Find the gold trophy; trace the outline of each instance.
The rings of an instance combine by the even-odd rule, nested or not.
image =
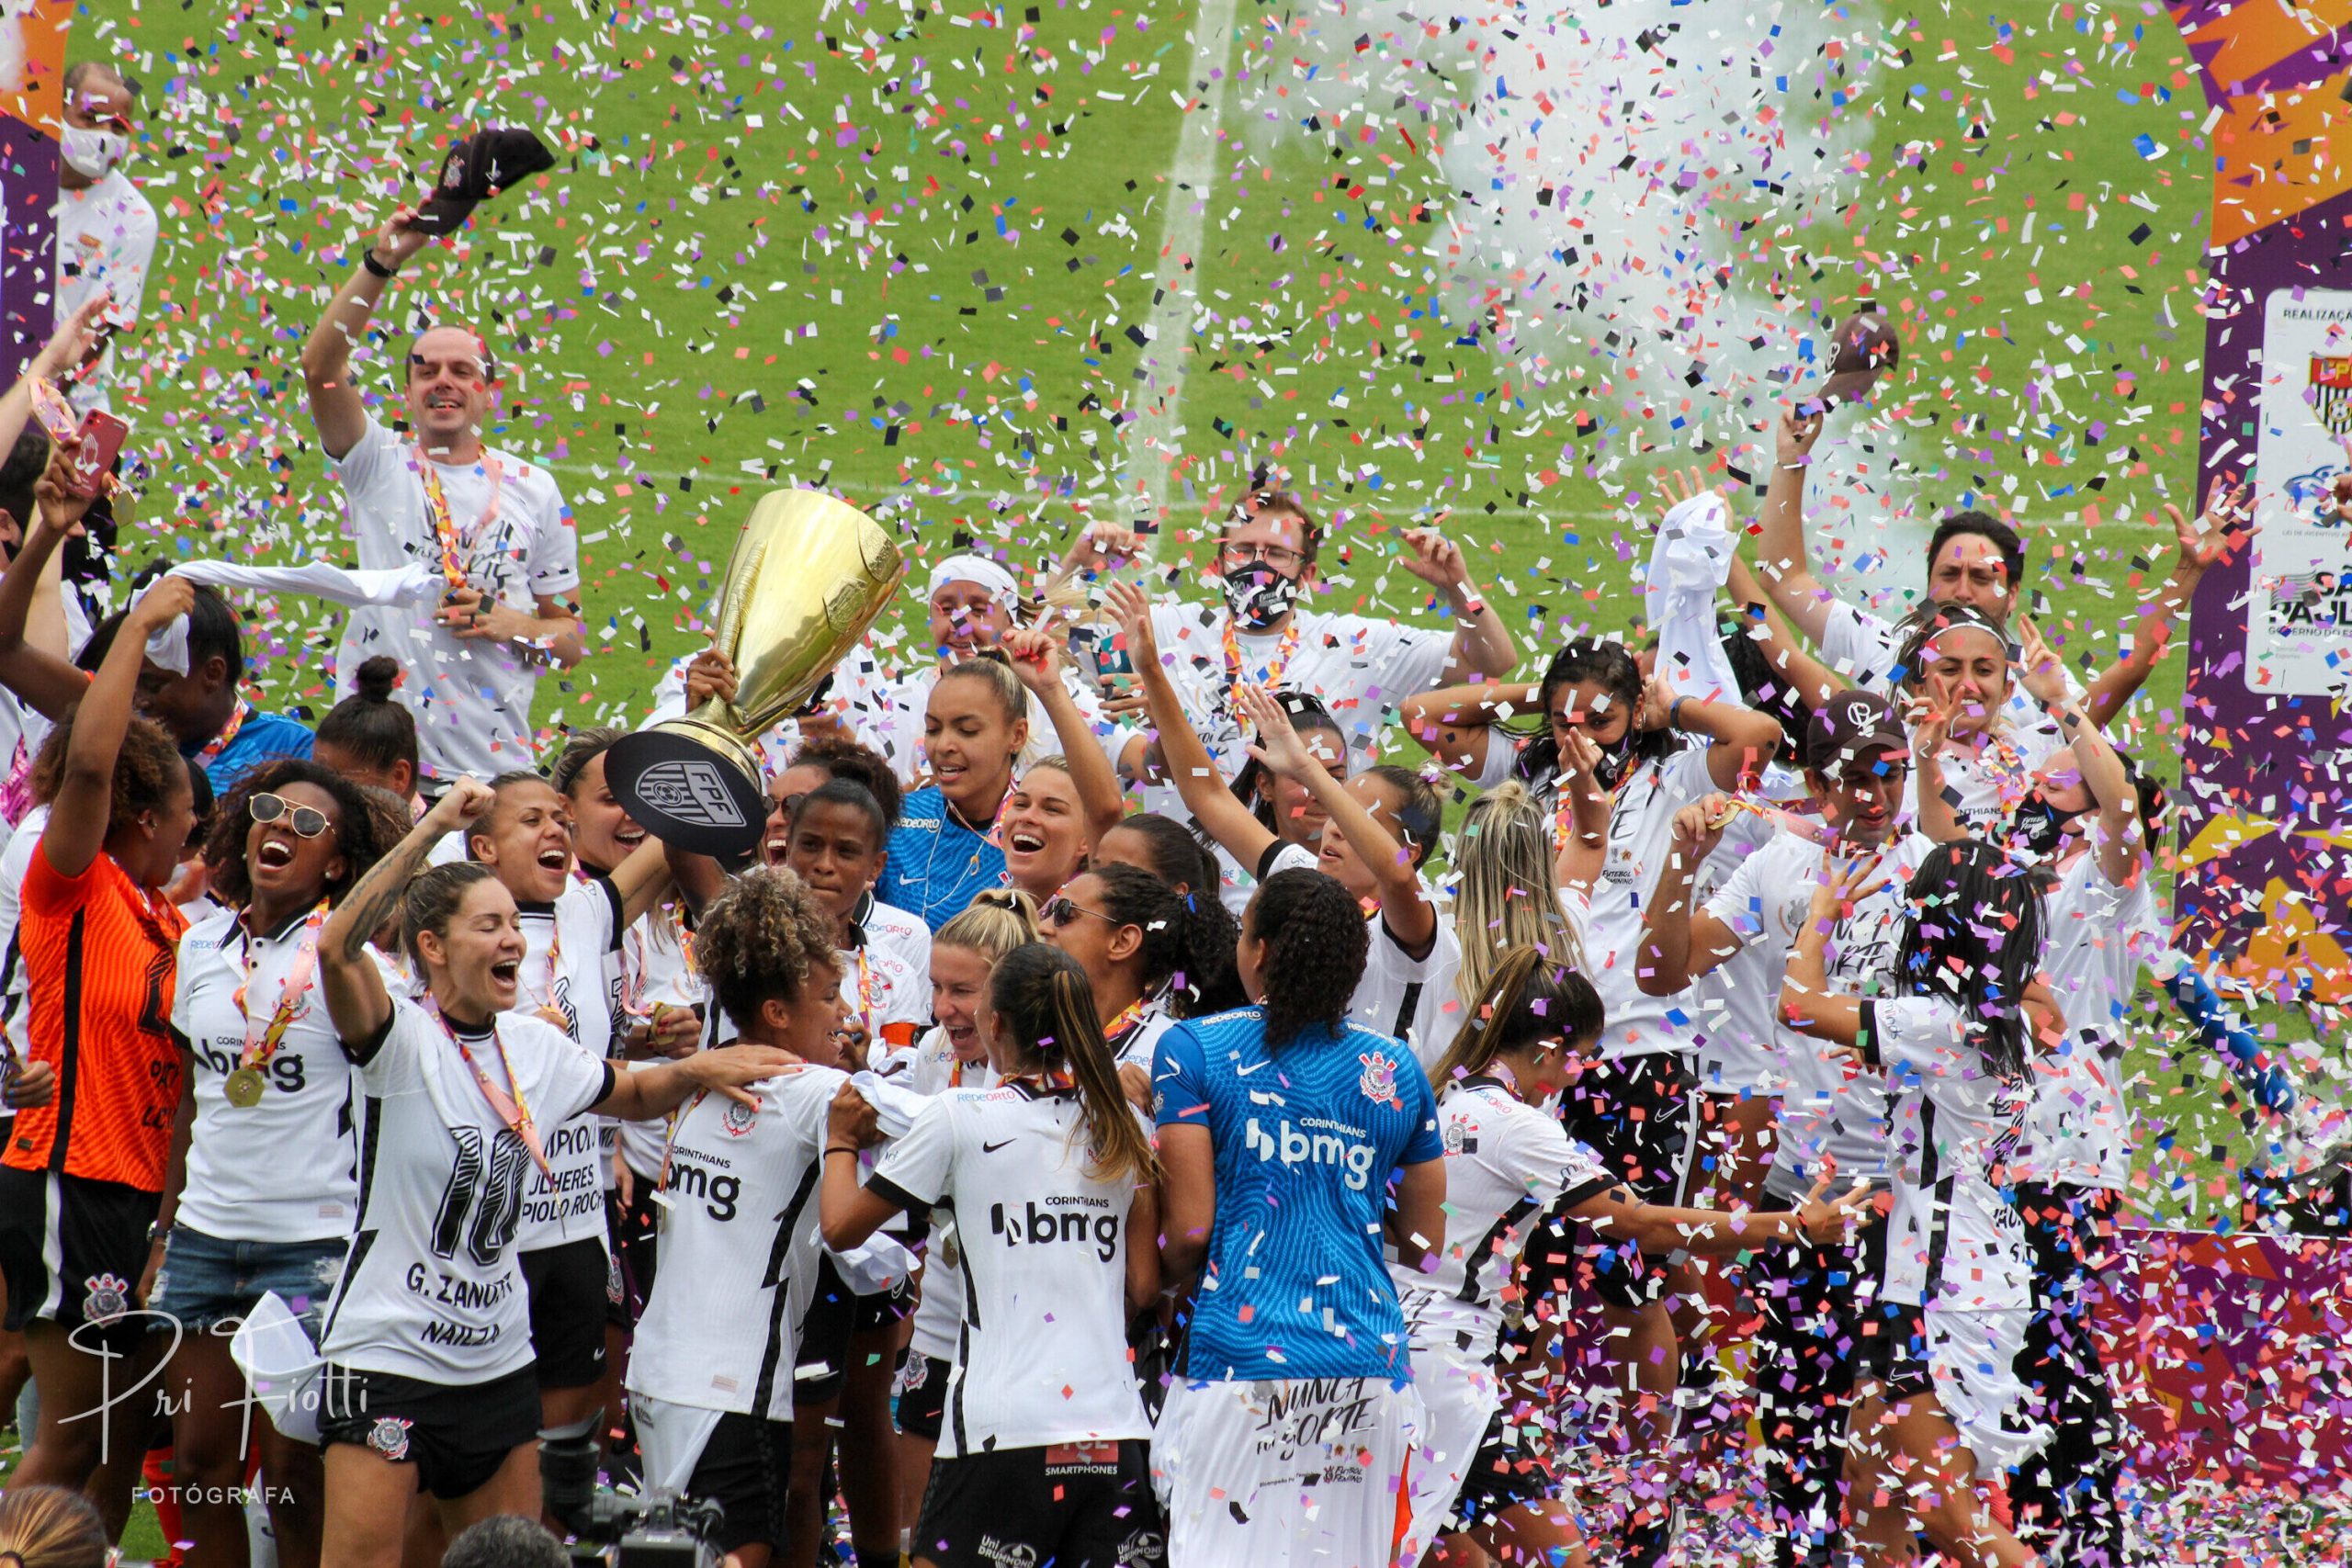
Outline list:
[[[767,810],[757,738],[798,708],[867,630],[906,575],[907,564],[890,532],[846,502],[813,490],[771,491],[757,503],[731,556],[718,604],[714,644],[737,668],[738,694],[733,703],[714,698],[688,715],[629,735],[612,746],[606,756],[606,782],[634,820],[662,840],[692,852],[731,858],[749,851],[759,836]]]

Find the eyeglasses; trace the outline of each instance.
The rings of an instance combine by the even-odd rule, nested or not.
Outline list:
[[[778,796],[770,796],[770,816],[779,816],[787,819],[796,812],[798,805],[805,797],[804,794],[796,793]]]
[[[1040,919],[1044,923],[1058,928],[1074,922],[1081,915],[1090,915],[1115,927],[1120,923],[1108,914],[1078,905],[1066,896],[1057,896],[1046,903],[1040,912]]]
[[[1263,562],[1284,571],[1295,570],[1303,565],[1306,557],[1301,550],[1287,546],[1237,542],[1227,542],[1221,546],[1221,557],[1226,564],[1237,567]]]
[[[328,831],[332,823],[324,813],[313,807],[292,805],[277,794],[258,793],[249,798],[249,814],[256,824],[269,824],[284,819],[296,835],[305,840],[316,839]]]

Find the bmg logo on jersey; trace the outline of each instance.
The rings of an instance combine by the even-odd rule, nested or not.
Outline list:
[[[1111,1262],[1118,1254],[1120,1221],[1107,1199],[1069,1195],[1049,1196],[1042,1205],[1034,1200],[1024,1202],[1019,1212],[1010,1212],[1002,1202],[990,1205],[990,1230],[1009,1246],[1040,1246],[1062,1242],[1091,1243],[1101,1261]]]
[[[1352,1190],[1362,1191],[1367,1187],[1375,1154],[1365,1131],[1324,1119],[1311,1118],[1295,1125],[1287,1117],[1277,1122],[1270,1132],[1253,1116],[1245,1125],[1245,1147],[1264,1161],[1279,1161],[1285,1168],[1307,1165],[1338,1167],[1345,1171],[1345,1184]]]

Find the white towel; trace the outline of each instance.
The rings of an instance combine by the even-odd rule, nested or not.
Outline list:
[[[1651,627],[1659,638],[1655,671],[1680,694],[1745,705],[1736,678],[1716,630],[1717,598],[1727,578],[1735,546],[1729,531],[1729,509],[1720,492],[1710,491],[1670,508],[1658,528],[1645,587],[1645,612]]]
[[[243,566],[216,560],[196,560],[176,565],[163,576],[186,578],[199,584],[279,592],[297,592],[350,606],[392,606],[427,602],[440,595],[444,581],[438,571],[418,561],[396,570],[352,570],[320,562],[299,567]],[[189,669],[187,618],[182,617],[150,637],[145,658],[159,667],[185,676]],[[135,605],[147,589],[130,601]]]

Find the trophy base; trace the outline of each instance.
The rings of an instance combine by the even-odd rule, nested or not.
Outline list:
[[[728,730],[688,717],[666,722],[620,739],[605,753],[605,781],[634,821],[662,841],[690,852],[729,859],[747,853],[758,841],[768,809],[756,751]]]

